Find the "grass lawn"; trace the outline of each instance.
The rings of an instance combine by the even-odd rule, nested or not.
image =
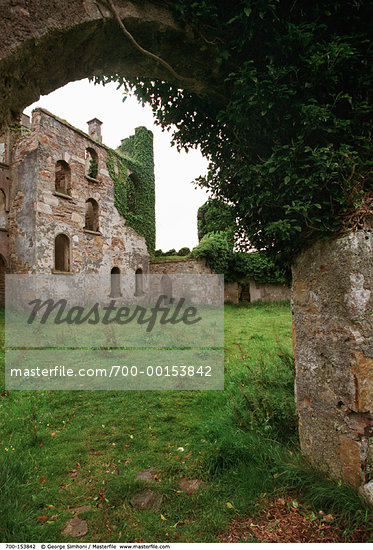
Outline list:
[[[225,309],[225,391],[110,391],[0,392],[0,541],[33,541],[96,542],[125,541],[218,542],[224,540],[264,540],[258,531],[232,535],[236,524],[248,518],[254,527],[271,521],[265,509],[277,501],[292,514],[296,513],[327,540],[331,529],[335,540],[368,539],[369,511],[349,487],[334,483],[308,469],[299,457],[293,391],[293,375],[291,337],[291,315],[288,303],[258,304],[248,307],[227,305]],[[163,496],[159,510],[138,510],[129,502],[144,486]],[[72,515],[70,508],[90,506],[78,515],[88,526],[88,534],[78,539],[60,534]],[[187,494],[178,486],[182,479],[196,479],[202,482],[195,493]],[[152,467],[153,482],[136,480],[136,473]],[[4,351],[0,358],[4,369]]]

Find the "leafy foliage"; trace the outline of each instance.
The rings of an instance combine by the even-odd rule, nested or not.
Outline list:
[[[135,130],[135,135],[123,140],[120,152],[110,150],[107,163],[108,171],[114,183],[114,200],[117,210],[125,219],[128,225],[145,238],[149,252],[155,249],[155,206],[153,144],[153,133],[144,127],[140,127]]]
[[[182,247],[178,252],[177,254],[184,257],[189,255],[191,251],[190,250],[188,247]]]
[[[174,142],[180,147],[188,148],[198,146],[210,160],[208,176],[198,180],[199,185],[208,188],[214,196],[233,204],[243,239],[248,239],[256,249],[265,249],[286,263],[312,239],[327,236],[341,229],[344,215],[358,207],[364,194],[371,190],[372,145],[371,134],[372,104],[369,100],[373,81],[370,60],[372,52],[369,29],[372,18],[372,3],[367,0],[316,0],[312,2],[285,0],[247,0],[189,2],[179,0],[165,3],[172,7],[177,18],[192,27],[197,34],[217,45],[216,65],[224,76],[218,91],[224,99],[219,104],[213,95],[200,96],[166,83],[144,78],[132,78],[126,82],[119,76],[97,79],[102,81],[117,80],[128,91],[133,90],[142,101],[150,103],[159,124],[165,128],[175,123]]]
[[[227,237],[225,232],[218,232],[214,233],[209,233],[204,236],[197,247],[193,249],[191,256],[195,258],[205,259],[206,265],[219,274],[223,274],[227,273],[230,259],[232,252],[231,246],[228,242]]]
[[[217,273],[224,274],[226,281],[237,281],[243,283],[249,279],[253,279],[258,283],[289,283],[290,279],[290,272],[276,263],[264,252],[234,252],[230,238],[231,234],[226,232],[221,231],[214,233],[209,233],[203,237],[198,246],[192,251],[191,256],[195,258],[203,258],[211,269]]]
[[[163,258],[171,256],[174,257],[176,256],[185,257],[189,255],[191,251],[188,247],[182,247],[178,252],[174,249],[171,249],[165,252],[160,249],[155,250],[154,253],[154,257],[156,258],[165,257]]]
[[[217,199],[210,199],[198,209],[197,219],[198,229],[198,237],[200,241],[207,233],[222,231],[229,233],[229,240],[234,241],[234,235],[237,228],[233,206],[225,203]]]
[[[263,252],[255,252],[236,252],[232,254],[229,264],[227,280],[243,282],[248,279],[253,279],[258,283],[290,284],[291,274],[289,270],[280,266],[278,262],[274,262],[270,257]]]

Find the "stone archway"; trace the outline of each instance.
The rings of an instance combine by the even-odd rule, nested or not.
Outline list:
[[[17,118],[24,108],[39,99],[40,95],[48,93],[72,81],[98,74],[108,75],[118,73],[128,77],[137,76],[160,78],[197,92],[213,94],[219,85],[219,68],[215,61],[215,46],[194,36],[192,31],[177,24],[168,8],[156,1],[132,2],[124,0],[116,0],[119,15],[141,46],[165,60],[183,79],[178,79],[162,64],[142,53],[125,37],[104,1],[84,0],[66,0],[60,3],[61,8],[56,10],[56,1],[20,0],[16,2],[4,2],[0,7],[0,41],[2,45],[0,53],[0,126]]]

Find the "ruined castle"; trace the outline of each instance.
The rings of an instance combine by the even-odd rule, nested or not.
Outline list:
[[[166,289],[170,286],[169,276],[180,274],[211,274],[212,270],[202,260],[183,258],[164,261],[149,260],[155,245],[155,202],[153,134],[144,127],[137,128],[134,135],[124,139],[116,151],[102,144],[101,123],[96,117],[89,121],[87,134],[42,108],[33,110],[32,121],[24,114],[20,124],[10,128],[0,138],[0,305],[5,302],[5,273],[51,273],[57,276],[68,273],[97,273],[107,277],[115,287],[111,292],[112,296],[121,294],[121,278],[109,275],[136,275],[135,284],[142,288],[142,274],[161,274]],[[290,291],[284,284],[261,284],[250,280],[248,296],[242,298],[242,284],[225,282],[225,300],[237,303],[241,298],[247,301],[288,299]]]
[[[51,273],[56,275],[69,273],[132,274],[148,273],[149,253],[154,246],[155,235],[153,133],[143,127],[137,128],[134,135],[122,141],[121,146],[115,151],[105,146],[101,139],[101,122],[95,118],[88,122],[88,135],[45,110],[40,108],[33,111],[32,121],[24,114],[21,124],[10,129],[0,137],[0,303],[4,304],[5,273]]]

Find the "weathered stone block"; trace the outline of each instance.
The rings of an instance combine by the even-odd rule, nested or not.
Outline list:
[[[343,479],[356,487],[369,481],[372,460],[373,378],[373,242],[371,231],[367,230],[351,234],[337,239],[316,243],[298,256],[293,269],[292,305],[296,375],[295,390],[299,422],[301,450],[315,466],[324,470],[337,479]]]
[[[362,459],[361,454],[361,443],[345,436],[340,436],[340,447],[339,454],[342,470],[342,476],[344,481],[348,482],[355,487],[359,487],[363,479],[361,464]]]
[[[45,214],[52,214],[52,210],[50,205],[40,202],[38,202],[37,207],[37,212]]]
[[[73,212],[71,216],[71,220],[72,222],[76,222],[77,224],[82,225],[84,224],[84,220],[83,216],[77,213]]]

